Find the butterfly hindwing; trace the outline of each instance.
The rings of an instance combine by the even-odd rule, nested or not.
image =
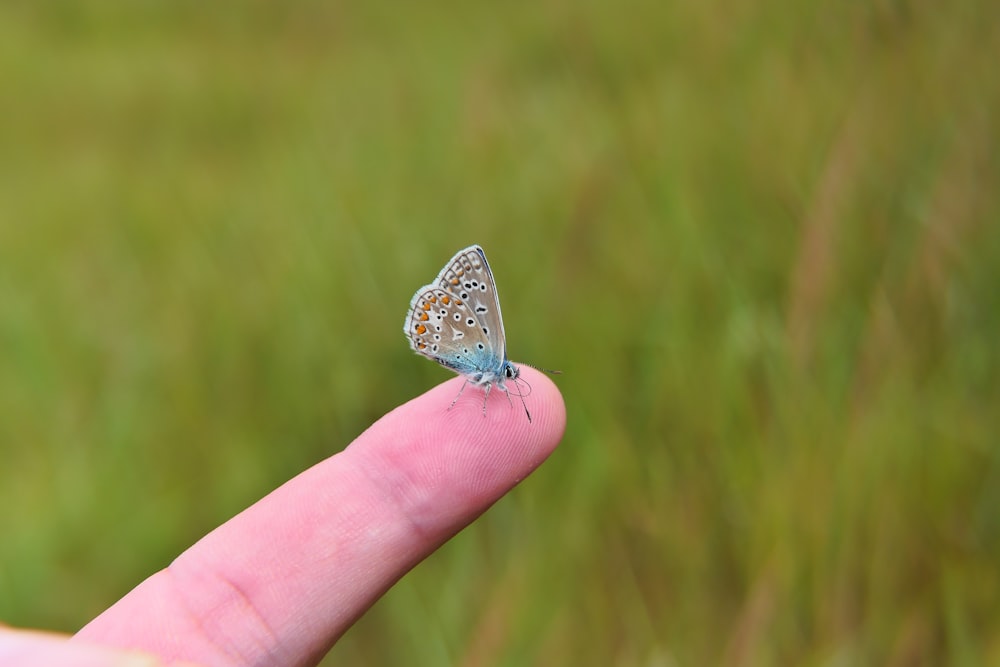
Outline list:
[[[468,303],[441,288],[427,285],[414,296],[406,330],[412,348],[419,353],[463,375],[472,375],[487,372],[498,367],[502,359],[498,360],[487,336]]]

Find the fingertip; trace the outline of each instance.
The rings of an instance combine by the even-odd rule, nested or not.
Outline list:
[[[520,375],[516,381],[507,380],[508,394],[494,386],[487,395],[485,388],[468,383],[461,377],[449,379],[406,404],[403,408],[417,421],[426,424],[434,432],[451,434],[482,441],[483,445],[493,447],[509,447],[521,442],[543,447],[549,452],[555,449],[564,434],[566,422],[566,410],[562,396],[557,386],[546,374],[530,366],[520,366]]]
[[[384,469],[406,469],[408,483],[426,487],[446,487],[482,510],[524,479],[554,451],[565,431],[566,413],[562,396],[553,381],[534,368],[521,367],[520,396],[516,386],[508,380],[509,395],[493,386],[487,397],[484,388],[466,383],[462,377],[449,379],[389,413],[353,444],[352,449],[361,447]]]

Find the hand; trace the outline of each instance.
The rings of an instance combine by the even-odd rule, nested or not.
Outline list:
[[[522,365],[522,376],[534,389],[527,399],[533,422],[529,422],[515,396],[513,410],[502,392],[491,392],[485,417],[482,413],[482,393],[469,387],[451,410],[446,410],[464,380],[452,379],[384,416],[340,453],[308,469],[197,542],[165,569],[150,577],[72,637],[0,629],[0,665],[154,665],[186,662],[228,666],[315,665],[338,639],[395,582],[532,472],[557,446],[565,427],[565,408],[557,389],[543,374]]]

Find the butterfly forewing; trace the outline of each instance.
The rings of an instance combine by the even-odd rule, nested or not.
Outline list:
[[[491,343],[495,357],[501,361],[506,360],[505,347],[505,336],[499,302],[494,280],[484,253],[477,244],[458,252],[440,273],[437,279],[438,286],[469,306],[482,331],[487,343]]]

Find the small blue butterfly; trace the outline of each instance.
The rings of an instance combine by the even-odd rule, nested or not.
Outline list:
[[[477,244],[458,252],[445,266],[432,284],[420,288],[411,300],[404,327],[412,349],[464,377],[466,381],[449,408],[453,406],[469,383],[485,387],[483,410],[485,416],[487,398],[493,385],[502,390],[510,402],[510,392],[506,381],[518,382],[520,370],[507,359],[504,330],[496,286],[484,252]],[[530,423],[531,417],[525,404],[525,411]],[[524,401],[524,395],[518,390],[516,394]]]

